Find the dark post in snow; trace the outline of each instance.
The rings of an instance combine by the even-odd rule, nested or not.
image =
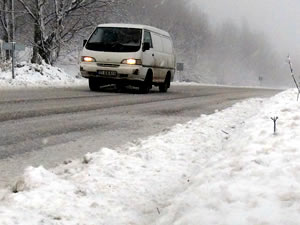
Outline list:
[[[262,86],[263,77],[261,76],[258,77],[260,86]]]
[[[181,76],[181,72],[184,71],[184,63],[177,63],[176,66],[176,70],[180,73],[178,74],[179,78],[179,82],[182,81]]]
[[[271,117],[272,121],[273,119],[274,125],[274,134],[276,134],[276,123],[278,119],[278,117]]]
[[[15,42],[10,43],[12,44],[12,51],[11,49],[12,53],[12,79],[15,79],[15,70],[14,72],[15,64]]]
[[[291,75],[298,90],[297,101],[299,100],[299,96],[300,92],[299,86],[295,78],[293,69],[291,61],[290,55],[288,55],[288,62],[290,67]]]

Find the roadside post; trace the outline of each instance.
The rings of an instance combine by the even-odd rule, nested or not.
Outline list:
[[[3,50],[9,50],[11,51],[12,61],[12,79],[15,79],[15,63],[16,59],[15,55],[15,51],[24,51],[25,49],[25,45],[20,44],[16,44],[16,42],[12,42],[6,43],[7,42],[3,43]]]
[[[260,86],[262,86],[263,77],[261,76],[260,75],[258,79],[259,79]]]
[[[177,63],[176,65],[176,69],[179,73],[179,83],[181,80],[181,72],[184,71],[184,63]]]
[[[12,79],[15,79],[15,70],[14,72],[15,64],[15,45],[16,43],[15,42],[11,42],[12,54]]]

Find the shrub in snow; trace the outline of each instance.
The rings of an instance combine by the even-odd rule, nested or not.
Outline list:
[[[11,70],[11,61],[2,61],[4,62],[0,61],[0,73],[3,72]]]
[[[297,100],[298,102],[299,98],[300,92],[299,84],[298,84],[296,79],[294,75],[294,72],[290,56],[288,56],[288,62],[290,69],[291,75],[298,91]]]
[[[271,117],[272,121],[273,119],[274,125],[274,134],[276,134],[276,123],[278,119],[278,117]]]

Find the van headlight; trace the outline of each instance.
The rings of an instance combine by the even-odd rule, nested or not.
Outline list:
[[[95,58],[88,56],[82,56],[81,58],[82,62],[96,62]]]
[[[142,65],[142,61],[139,59],[125,59],[120,63],[124,64],[133,65]]]

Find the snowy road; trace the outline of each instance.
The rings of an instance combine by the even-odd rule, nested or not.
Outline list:
[[[84,87],[71,88],[12,90],[0,91],[0,187],[5,186],[13,180],[29,165],[37,166],[42,164],[47,168],[61,163],[66,159],[81,157],[84,153],[97,151],[102,147],[115,147],[136,139],[157,133],[177,123],[183,123],[197,117],[201,114],[208,114],[227,107],[243,99],[251,97],[267,97],[275,94],[279,91],[273,90],[233,88],[197,86],[175,86],[166,94],[161,94],[155,88],[150,95],[141,95],[132,90],[124,90],[121,94],[112,88],[107,88],[98,93],[91,93],[85,85]]]

